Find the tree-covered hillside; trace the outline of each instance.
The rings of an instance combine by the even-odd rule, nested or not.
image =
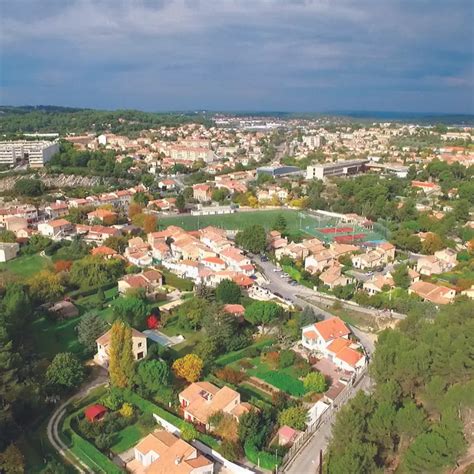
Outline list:
[[[174,113],[152,113],[133,110],[124,110],[108,111],[47,106],[27,107],[11,107],[5,106],[0,108],[0,134],[12,134],[42,132],[75,133],[92,132],[99,133],[107,131],[119,134],[132,134],[148,128],[163,126],[175,126],[185,123],[197,123],[210,124],[204,116],[196,114]]]
[[[474,303],[469,300],[444,307],[433,319],[432,314],[412,314],[395,329],[385,330],[379,337],[371,370],[376,384],[374,393],[369,396],[361,391],[339,414],[335,424],[327,458],[326,471],[334,474],[369,473],[391,470],[404,473],[441,472],[454,465],[461,459],[472,439],[472,427],[474,399]]]

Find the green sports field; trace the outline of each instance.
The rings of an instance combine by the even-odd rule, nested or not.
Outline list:
[[[267,229],[271,228],[277,216],[281,214],[285,217],[289,232],[299,231],[300,221],[299,212],[294,210],[282,209],[273,210],[242,212],[238,212],[231,214],[204,216],[190,216],[190,215],[159,218],[159,224],[160,230],[170,225],[180,226],[186,230],[195,230],[209,226],[214,226],[231,230],[240,230],[250,225],[259,224]]]

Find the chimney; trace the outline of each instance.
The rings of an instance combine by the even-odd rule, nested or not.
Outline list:
[[[178,456],[176,456],[175,461],[175,465],[179,465],[181,463],[182,459],[182,457]]]

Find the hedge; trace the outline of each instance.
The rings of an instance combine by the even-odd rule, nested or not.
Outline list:
[[[95,294],[101,289],[104,291],[106,291],[113,288],[117,286],[117,282],[113,282],[106,284],[93,287],[86,289],[80,290],[82,289],[72,291],[68,293],[68,296],[72,298],[76,298],[89,296]]]
[[[215,361],[216,366],[223,366],[228,365],[241,359],[248,357],[252,357],[252,353],[257,349],[262,349],[273,344],[275,340],[271,338],[261,340],[243,349],[225,354],[219,357]]]
[[[279,465],[281,458],[274,455],[274,454],[264,451],[258,451],[255,445],[250,442],[246,442],[244,446],[244,451],[247,458],[250,461],[254,464],[264,469],[274,471],[275,467]]]

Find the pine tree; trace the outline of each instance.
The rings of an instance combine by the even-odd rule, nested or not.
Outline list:
[[[128,387],[131,384],[134,370],[134,360],[132,348],[132,331],[126,324],[120,321],[116,321],[113,325],[111,331],[111,340],[109,358],[109,374],[112,385],[117,387],[124,388]]]

